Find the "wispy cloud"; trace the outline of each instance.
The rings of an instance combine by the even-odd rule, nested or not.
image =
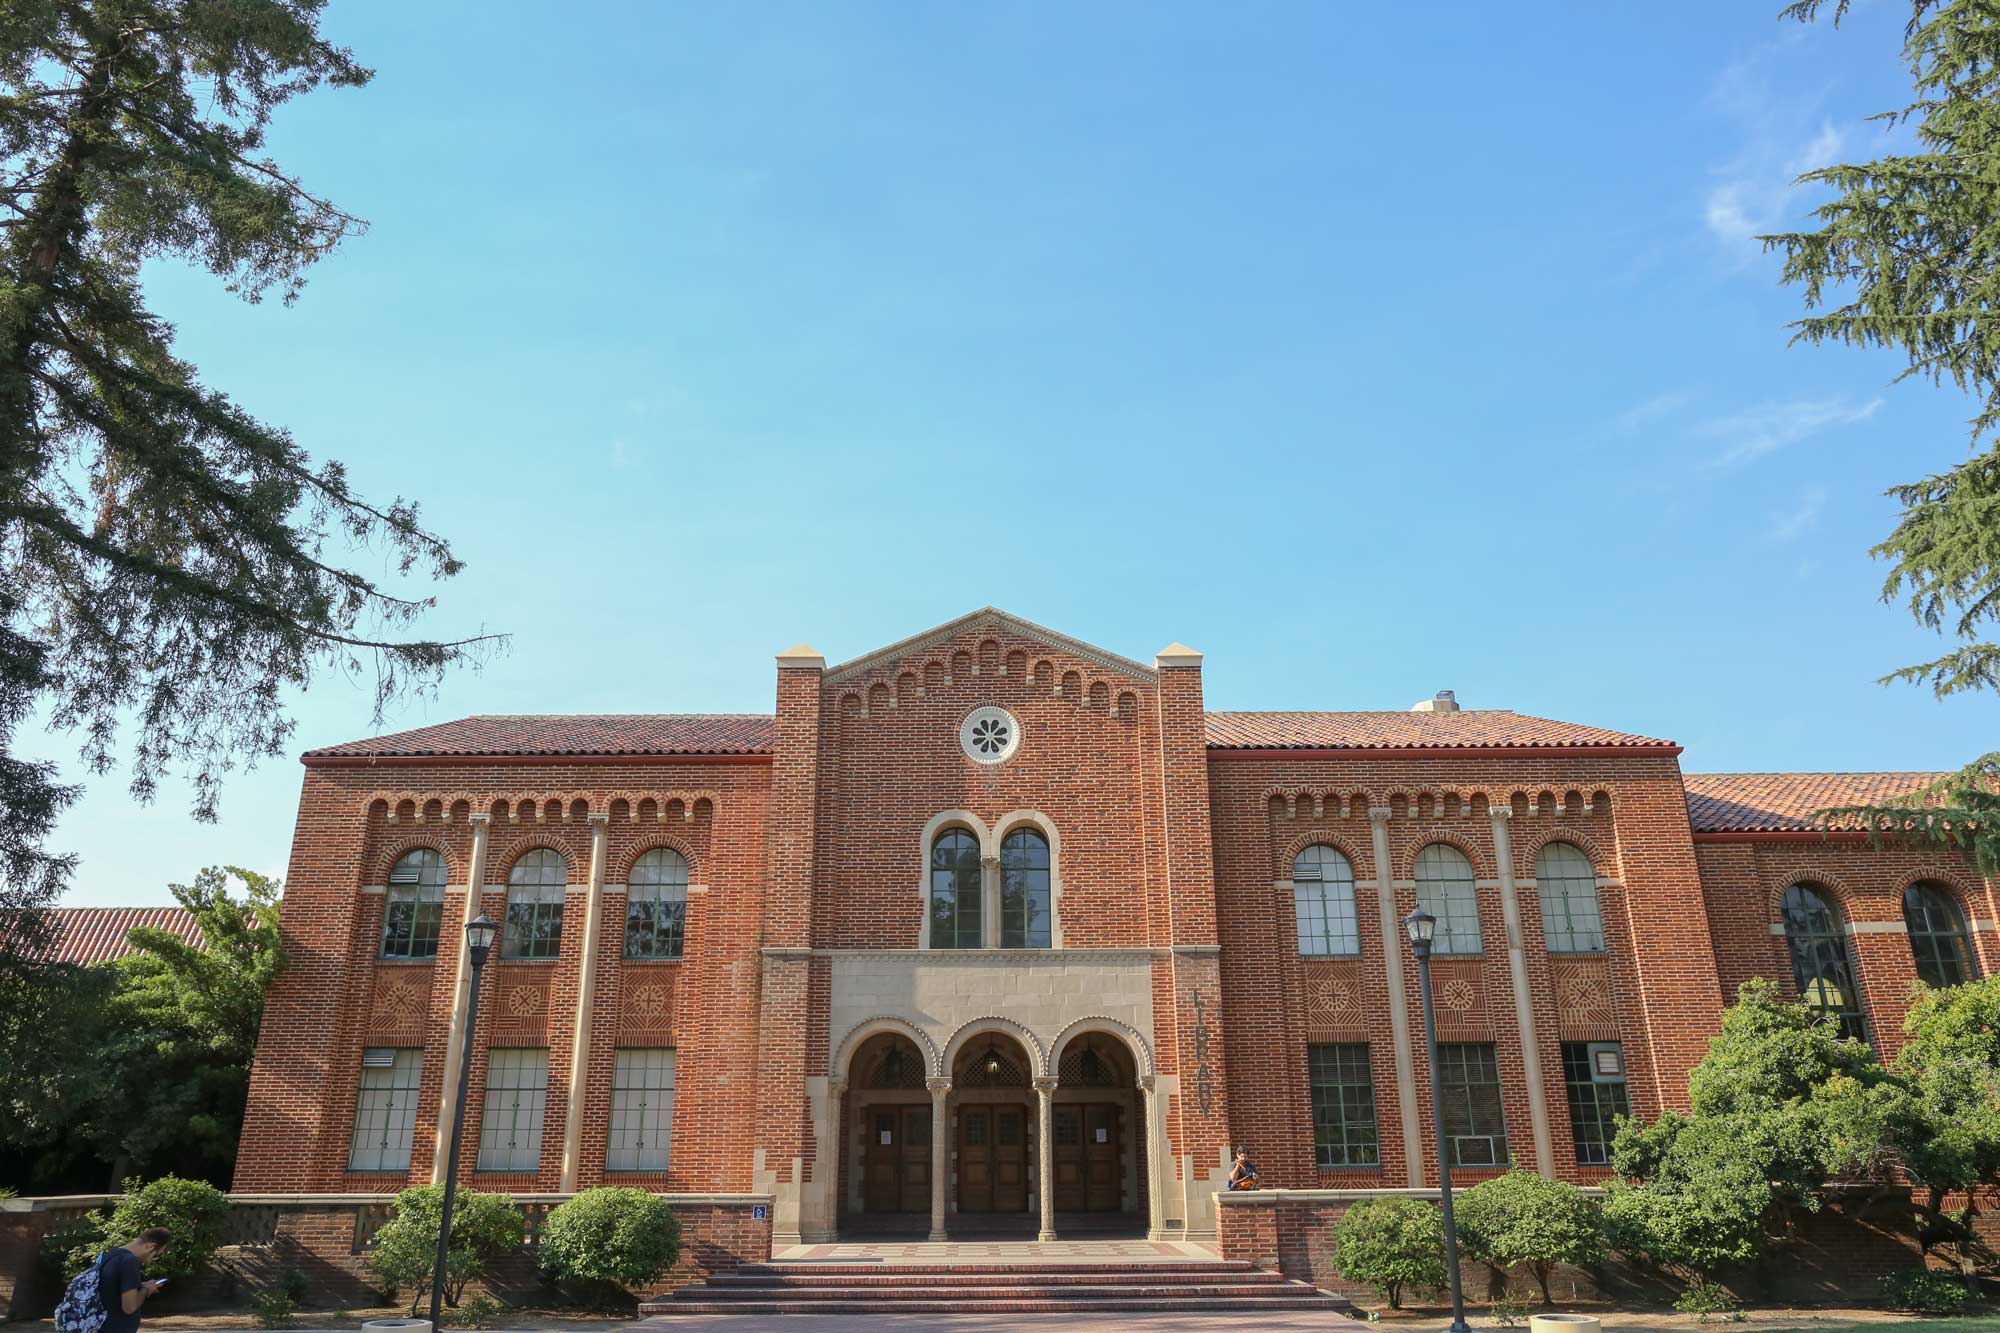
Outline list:
[[[1769,63],[1774,56],[1788,56],[1788,43],[1776,44],[1728,67],[1712,88],[1709,103],[1739,128],[1740,148],[1714,170],[1715,179],[1702,201],[1705,228],[1741,263],[1758,254],[1757,236],[1780,230],[1799,220],[1805,210],[1795,195],[1798,176],[1838,162],[1851,143],[1848,132],[1819,116],[1817,98],[1781,95],[1773,89]]]
[[[1773,542],[1783,544],[1794,542],[1815,525],[1826,503],[1827,493],[1824,487],[1814,486],[1807,490],[1797,505],[1790,510],[1774,514],[1768,535]]]
[[[1685,391],[1671,391],[1656,395],[1625,410],[1612,419],[1612,426],[1617,433],[1627,435],[1634,434],[1675,414],[1692,402],[1694,395]]]
[[[1721,450],[1704,464],[1713,471],[1740,467],[1828,430],[1859,423],[1872,417],[1884,402],[1878,396],[1858,405],[1843,399],[1800,400],[1761,404],[1699,423],[1695,429],[1696,436],[1718,442]]]

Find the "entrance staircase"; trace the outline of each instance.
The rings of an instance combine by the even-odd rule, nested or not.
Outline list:
[[[1136,1259],[1085,1263],[1031,1260],[1012,1264],[771,1261],[713,1275],[703,1284],[687,1286],[639,1306],[643,1316],[735,1314],[1063,1314],[1157,1312],[1256,1317],[1315,1310],[1357,1313],[1348,1301],[1241,1261],[1153,1261]]]

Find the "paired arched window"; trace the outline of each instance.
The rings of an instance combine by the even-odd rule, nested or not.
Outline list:
[[[555,959],[559,954],[567,871],[565,859],[553,849],[542,848],[528,851],[515,862],[510,872],[501,956],[508,959]]]
[[[1907,887],[1903,896],[1903,911],[1917,972],[1923,983],[1940,988],[1960,985],[1977,979],[1979,975],[1964,917],[1950,892],[1941,885],[1922,880]]]
[[[1302,850],[1293,861],[1293,883],[1299,950],[1305,956],[1357,955],[1360,949],[1353,869],[1347,858],[1335,848],[1315,844]]]
[[[1482,953],[1483,947],[1473,867],[1464,853],[1449,845],[1434,843],[1421,848],[1415,866],[1417,905],[1437,919],[1432,952],[1441,955]]]
[[[1047,948],[1051,946],[1051,901],[1050,850],[1048,842],[1038,829],[1020,826],[1007,834],[1001,844],[1001,945],[1010,948]]]
[[[1859,990],[1847,947],[1846,934],[1838,913],[1821,887],[1799,882],[1786,889],[1782,902],[1783,927],[1800,999],[1836,1020],[1842,1036],[1866,1040],[1866,1034]]]
[[[1536,857],[1536,876],[1547,949],[1551,952],[1594,952],[1606,949],[1594,865],[1578,847],[1566,842],[1550,842],[1542,847]]]
[[[942,831],[932,843],[930,869],[930,945],[934,948],[979,948],[982,943],[981,914],[980,855],[979,842],[969,830],[955,828]]]
[[[438,951],[446,883],[446,868],[442,854],[426,847],[409,852],[397,861],[389,876],[384,913],[381,956],[386,959],[433,959]]]
[[[625,957],[629,959],[679,959],[683,953],[686,898],[689,878],[687,861],[680,852],[671,848],[655,848],[638,857],[628,877]]]

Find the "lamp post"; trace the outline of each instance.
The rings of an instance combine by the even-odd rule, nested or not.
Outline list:
[[[1434,1126],[1437,1143],[1443,1226],[1453,1315],[1449,1333],[1470,1333],[1464,1314],[1459,1258],[1453,1213],[1452,1189],[1439,1074],[1439,1055],[1429,971],[1436,921],[1432,915],[1418,908],[1403,920],[1418,967],[1429,1067]]]
[[[440,1229],[430,1304],[430,1322],[432,1333],[438,1333],[442,1315],[443,1289],[446,1281],[450,1233],[467,1099],[481,972],[498,932],[498,925],[483,913],[465,926],[470,976],[465,1028],[461,1036],[461,1056],[441,1211]],[[470,892],[476,895],[479,887],[473,886]]]

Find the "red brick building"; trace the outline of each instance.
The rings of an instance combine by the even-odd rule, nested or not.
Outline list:
[[[1671,741],[1433,700],[1410,712],[1209,713],[1199,654],[1175,644],[1144,665],[988,609],[831,669],[807,646],[778,656],[774,714],[476,717],[309,753],[282,923],[293,964],[271,992],[235,1187],[250,1193],[382,1193],[441,1175],[467,969],[461,928],[471,899],[506,928],[481,981],[461,1178],[479,1187],[551,1194],[610,1182],[673,1192],[770,1196],[775,1243],[871,1230],[1061,1232],[1121,1225],[1162,1236],[1212,1237],[1231,1144],[1250,1145],[1268,1186],[1342,1188],[1434,1184],[1420,1000],[1400,918],[1421,904],[1440,919],[1434,973],[1450,1146],[1466,1178],[1515,1162],[1580,1182],[1602,1177],[1611,1116],[1674,1107],[1738,983],[1767,975],[1826,1004],[1888,1055],[1913,984],[1976,975],[1996,964],[1995,887],[1961,861],[1807,828],[1813,808],[1910,790],[1929,775],[1683,775]]]

